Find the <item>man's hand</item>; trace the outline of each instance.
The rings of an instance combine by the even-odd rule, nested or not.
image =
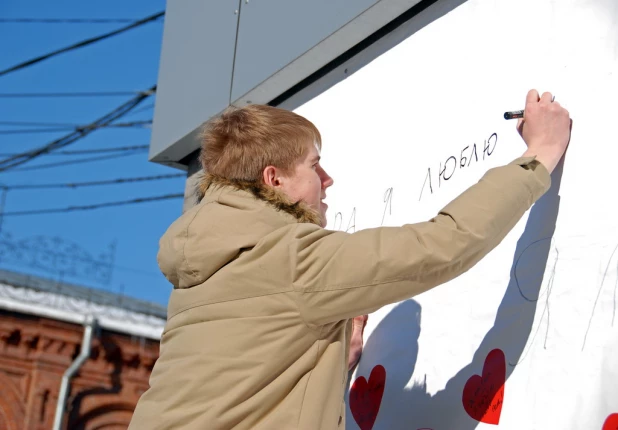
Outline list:
[[[348,370],[350,370],[357,364],[360,359],[362,353],[363,343],[363,332],[366,325],[368,319],[368,315],[362,315],[364,316],[355,317],[353,320],[353,326],[352,333],[350,341],[350,346],[348,364]]]
[[[561,107],[559,103],[554,101],[551,93],[545,92],[540,98],[537,90],[530,90],[527,95],[524,113],[524,118],[518,121],[517,129],[529,148],[523,156],[536,156],[536,159],[544,165],[551,174],[565,152],[569,142],[571,133],[571,120],[568,111]]]

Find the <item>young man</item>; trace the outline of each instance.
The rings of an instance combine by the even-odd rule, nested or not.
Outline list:
[[[352,318],[372,312],[389,303],[404,300],[443,283],[467,271],[499,243],[535,201],[550,187],[550,173],[563,155],[570,137],[570,117],[547,92],[540,98],[534,89],[526,96],[525,119],[517,125],[528,148],[524,156],[503,167],[492,169],[477,183],[448,205],[431,221],[395,228],[374,228],[351,234],[324,229],[327,205],[322,201],[333,181],[320,165],[321,136],[312,123],[294,113],[266,106],[252,106],[229,110],[208,122],[204,128],[201,160],[205,173],[201,185],[202,201],[172,224],[161,240],[158,258],[161,269],[174,286],[169,303],[167,324],[161,340],[160,356],[152,372],[149,390],[142,395],[132,420],[131,429],[343,429],[345,414],[343,400],[349,361],[352,327]],[[364,318],[357,319],[359,335]],[[356,336],[356,353],[361,353]]]

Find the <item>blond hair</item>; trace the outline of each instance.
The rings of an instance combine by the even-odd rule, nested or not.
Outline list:
[[[240,108],[231,107],[204,124],[201,135],[202,146],[200,160],[203,169],[207,173],[229,179],[262,182],[262,173],[265,167],[272,165],[281,169],[287,173],[293,171],[296,164],[305,154],[311,144],[315,144],[321,149],[321,136],[315,125],[305,118],[291,111],[265,105],[250,105]]]

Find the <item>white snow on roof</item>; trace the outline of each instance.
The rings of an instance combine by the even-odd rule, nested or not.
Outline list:
[[[51,281],[10,272],[0,271],[0,308],[10,311],[35,315],[78,324],[83,324],[87,316],[92,316],[96,318],[99,326],[108,330],[158,340],[161,335],[166,321],[165,310],[162,306],[112,294],[67,284],[58,284],[50,285]]]

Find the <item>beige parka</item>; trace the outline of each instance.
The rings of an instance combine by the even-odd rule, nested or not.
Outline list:
[[[161,339],[160,356],[152,372],[149,389],[141,396],[130,425],[131,430],[196,429],[226,429],[309,430],[345,428],[344,395],[352,317],[373,312],[385,305],[407,299],[464,273],[494,248],[551,184],[547,170],[533,158],[521,158],[505,166],[492,169],[479,181],[427,222],[396,227],[371,228],[351,234],[324,229],[315,224],[315,215],[301,205],[291,205],[284,197],[261,186],[209,177],[203,200],[176,220],[162,237],[158,257],[160,268],[174,287],[169,302],[167,323]]]

